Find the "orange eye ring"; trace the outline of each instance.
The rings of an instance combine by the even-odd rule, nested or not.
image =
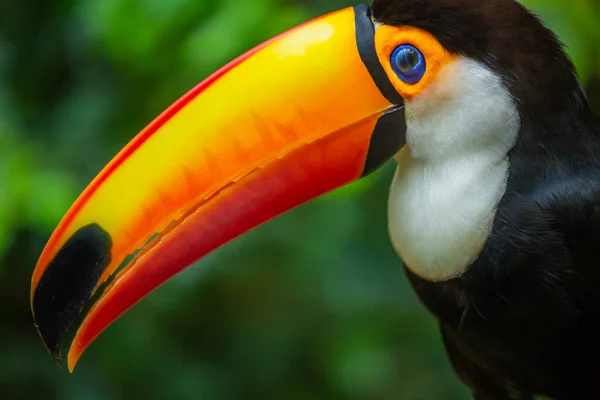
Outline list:
[[[382,25],[375,31],[375,45],[378,57],[391,82],[402,97],[407,100],[421,93],[435,78],[443,67],[455,59],[454,55],[446,51],[436,38],[427,32],[418,28],[405,26],[403,27],[397,27],[386,25]],[[414,82],[402,79],[400,75],[394,70],[396,69],[392,63],[392,56],[396,50],[403,46],[410,46],[418,50],[422,55],[425,67],[419,79]]]

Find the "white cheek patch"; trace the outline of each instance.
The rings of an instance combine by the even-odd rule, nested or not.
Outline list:
[[[396,156],[398,167],[391,189],[389,201],[389,229],[393,245],[410,270],[423,278],[434,281],[446,280],[460,276],[476,258],[490,233],[497,206],[506,189],[509,164],[507,154],[514,144],[520,127],[520,119],[515,105],[500,78],[481,63],[459,57],[455,62],[447,65],[424,91],[406,103],[407,133],[407,146]]]
[[[408,126],[407,138],[413,157],[436,161],[458,156],[463,156],[483,149],[497,152],[504,156],[514,144],[520,123],[515,104],[499,77],[482,64],[466,58],[459,58],[441,70],[435,80],[418,96],[407,102],[406,115]]]

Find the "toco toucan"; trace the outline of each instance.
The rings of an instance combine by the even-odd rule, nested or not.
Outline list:
[[[31,305],[37,329],[54,358],[61,359],[61,343],[83,309],[87,310],[68,351],[68,366],[71,371],[84,350],[111,322],[170,277],[228,241],[302,203],[365,176],[392,158],[398,163],[388,199],[389,234],[416,295],[438,320],[447,353],[459,377],[479,400],[530,399],[539,394],[558,400],[600,398],[596,364],[600,358],[600,127],[561,43],[533,14],[514,0],[374,0],[373,4],[342,9],[293,28],[241,56],[189,91],[160,115],[113,158],[82,193],[59,224],[42,253],[32,277]]]

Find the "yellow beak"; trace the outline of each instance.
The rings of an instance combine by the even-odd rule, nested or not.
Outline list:
[[[68,355],[68,366],[71,371],[85,349],[106,327],[143,297],[175,274],[218,247],[266,221],[300,204],[368,174],[394,155],[404,143],[405,126],[402,101],[386,78],[374,50],[373,29],[368,7],[363,5],[342,10],[311,21],[268,41],[235,60],[183,96],[142,131],[103,169],[76,201],[55,230],[40,257],[32,278],[31,303],[36,325],[51,354],[60,361],[61,343],[84,307],[90,308],[77,330]]]

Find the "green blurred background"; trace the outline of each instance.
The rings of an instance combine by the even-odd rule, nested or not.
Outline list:
[[[59,219],[95,174],[131,137],[184,92],[232,58],[285,29],[320,14],[357,3],[350,0],[4,0],[0,2],[0,399],[286,399],[468,399],[468,393],[455,377],[443,351],[435,322],[414,297],[388,239],[386,227],[386,199],[394,167],[392,162],[373,176],[285,214],[222,248],[161,287],[110,327],[87,351],[73,375],[55,365],[35,331],[29,308],[29,279],[38,256]],[[600,110],[600,5],[593,0],[525,0],[567,44],[595,109]]]

